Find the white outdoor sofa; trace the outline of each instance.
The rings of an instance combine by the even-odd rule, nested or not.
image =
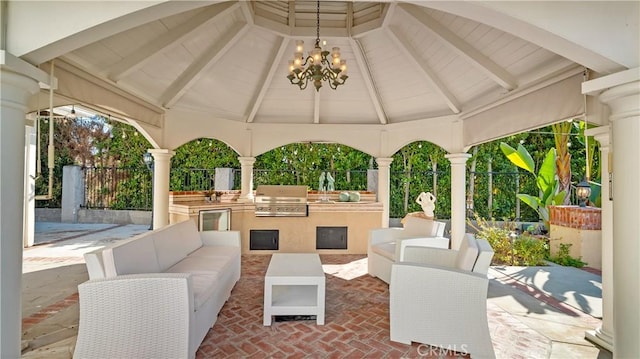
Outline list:
[[[210,231],[198,232],[195,222],[188,220],[139,235],[131,239],[85,255],[90,280],[79,285],[80,323],[74,358],[194,358],[197,350],[208,331],[214,324],[220,311],[240,277],[240,233],[236,231]]]
[[[404,261],[392,265],[390,292],[390,340],[407,344],[413,342],[423,343],[442,348],[443,352],[448,350],[463,353],[470,353],[473,358],[495,358],[487,321],[487,300],[488,282],[487,273],[494,253],[488,242],[483,239],[478,239],[467,233],[458,250],[451,250],[423,247],[406,247]]]
[[[368,273],[388,283],[390,283],[391,265],[397,261],[402,260],[404,251],[407,245],[416,246],[424,246],[440,248],[449,248],[449,239],[444,236],[444,232],[446,223],[430,220],[418,217],[406,216],[404,220],[403,228],[381,228],[371,230],[369,234],[368,253]]]

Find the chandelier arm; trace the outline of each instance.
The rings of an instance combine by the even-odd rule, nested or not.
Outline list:
[[[304,59],[302,55],[302,46],[296,50],[294,60],[290,62],[290,68],[288,78],[292,84],[296,85],[302,90],[306,89],[309,82],[313,82],[317,92],[322,86],[322,81],[328,82],[331,89],[335,90],[339,86],[345,83],[348,76],[345,75],[346,69],[344,60],[340,61],[339,48],[334,48],[334,53],[324,50],[320,45],[320,0],[317,0],[316,13],[316,38],[314,50]],[[319,61],[314,61],[314,56],[319,56]],[[340,62],[340,67],[336,66]],[[344,69],[345,73],[341,74]],[[331,61],[328,57],[331,56]]]

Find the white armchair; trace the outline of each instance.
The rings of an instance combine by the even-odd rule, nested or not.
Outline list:
[[[472,234],[467,234],[459,250],[448,250],[425,247],[406,247],[404,261],[392,264],[390,287],[390,340],[407,344],[414,342],[427,344],[448,350],[471,354],[472,358],[495,358],[488,326],[486,305],[488,285],[487,271],[493,256],[493,251],[489,243],[482,239],[476,239]]]
[[[444,237],[445,223],[416,217],[405,217],[404,228],[382,228],[371,230],[369,235],[368,252],[368,273],[373,276],[377,277],[388,283],[390,283],[391,265],[397,261],[402,260],[406,246],[419,247],[424,246],[426,247],[449,248],[449,239]]]

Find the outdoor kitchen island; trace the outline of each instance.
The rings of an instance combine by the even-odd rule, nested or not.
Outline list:
[[[230,209],[230,229],[242,232],[242,254],[269,254],[273,253],[366,254],[368,241],[369,230],[382,227],[382,203],[376,202],[374,193],[360,192],[361,201],[355,202],[338,202],[339,191],[326,194],[327,202],[322,194],[310,192],[305,200],[306,212],[302,215],[257,215],[254,202],[242,202],[237,199],[238,195],[228,190],[219,202],[205,201],[202,192],[175,192],[171,194],[169,208],[171,224],[190,218],[198,223],[201,211],[224,209]]]

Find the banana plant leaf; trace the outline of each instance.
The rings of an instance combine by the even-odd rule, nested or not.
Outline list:
[[[509,160],[515,165],[535,175],[535,163],[533,159],[526,149],[520,143],[517,150],[505,143],[501,141],[500,146],[502,151]]]
[[[552,204],[559,205],[563,203],[566,195],[566,192],[564,191],[560,191],[554,198],[552,202]]]
[[[518,199],[519,199],[524,203],[533,209],[537,211],[540,207],[540,199],[537,197],[532,196],[527,194],[522,194],[520,193],[516,195]]]
[[[549,229],[549,211],[548,207],[540,207],[538,211],[539,214],[544,223],[545,227],[545,228]]]
[[[590,183],[591,189],[590,202],[596,206],[597,207],[601,207],[601,185]]]
[[[556,175],[556,162],[555,164],[556,153],[554,147],[548,151],[540,167],[537,177],[537,185],[540,190],[547,196],[554,196],[556,192],[555,190],[549,192],[549,187],[553,187],[557,184]]]

